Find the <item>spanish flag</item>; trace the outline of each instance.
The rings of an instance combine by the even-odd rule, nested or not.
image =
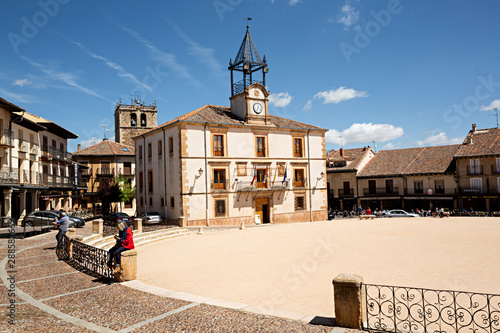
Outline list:
[[[254,166],[254,175],[252,180],[250,184],[252,187],[253,183],[257,177],[257,173],[256,166]]]

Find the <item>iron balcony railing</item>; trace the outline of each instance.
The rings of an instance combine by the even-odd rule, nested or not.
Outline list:
[[[454,188],[431,188],[432,192],[430,193],[428,188],[424,188],[426,189],[405,189],[403,194],[411,196],[413,195],[418,196],[429,196],[437,194],[445,194],[452,195],[456,194],[456,192]]]
[[[488,333],[500,333],[500,295],[475,293],[459,291],[435,290],[416,288],[363,284],[362,289],[366,302],[366,318],[363,329],[368,331],[401,333],[412,332],[433,333],[437,332]]]
[[[293,188],[306,188],[307,186],[307,179],[305,178],[293,178],[292,183]]]
[[[96,175],[99,176],[114,176],[114,168],[106,167],[102,167],[104,168],[98,168],[96,171]]]
[[[133,175],[135,174],[135,170],[132,168],[120,168],[119,170],[119,174],[128,175]]]
[[[230,187],[230,185],[228,181],[224,181],[222,182],[211,182],[211,189],[215,191],[221,191],[228,190]]]
[[[399,195],[399,191],[398,187],[386,188],[387,187],[383,188],[364,188],[363,191],[364,196],[384,196]]]
[[[61,176],[44,174],[42,177],[42,185],[53,186],[66,187],[73,186],[74,184],[74,177]]]
[[[35,143],[30,143],[30,153],[35,155],[38,154],[39,149],[39,145]]]
[[[467,166],[467,175],[482,175],[483,173],[483,166],[477,166],[473,167]]]
[[[350,197],[354,195],[354,189],[352,188],[348,188],[350,189],[338,189],[338,196],[341,197]]]
[[[284,182],[280,181],[271,182],[273,181],[260,182],[254,181],[253,183],[250,181],[239,181],[235,182],[235,186],[234,187],[235,191],[242,192],[248,191],[269,190],[283,190],[287,188],[288,182],[286,181]]]
[[[0,170],[0,182],[5,183],[18,183],[19,181],[19,173],[17,168],[13,168],[3,167]]]

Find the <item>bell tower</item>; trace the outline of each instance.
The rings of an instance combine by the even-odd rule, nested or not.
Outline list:
[[[147,105],[137,96],[133,96],[130,104],[122,104],[121,100],[116,104],[114,116],[115,120],[115,142],[125,144],[130,146],[134,146],[134,142],[131,138],[157,126],[157,113],[156,100],[152,105]]]
[[[265,55],[262,60],[250,35],[249,26],[247,25],[244,39],[235,58],[234,62],[230,59],[228,68],[231,74],[231,112],[246,122],[256,124],[262,124],[264,125],[268,123],[268,101],[269,91],[266,90],[266,75],[269,71]],[[242,80],[234,82],[234,72],[242,72]],[[261,74],[260,78],[258,74]]]

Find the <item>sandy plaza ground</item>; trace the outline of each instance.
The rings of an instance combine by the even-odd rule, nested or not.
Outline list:
[[[500,267],[499,263],[500,247],[500,218],[488,217],[452,217],[448,218],[387,218],[370,220],[344,219],[323,222],[260,226],[214,232],[210,232],[152,243],[138,248],[138,279],[148,284],[171,290],[285,311],[317,316],[334,317],[332,279],[340,273],[350,273],[362,276],[365,283],[500,294]]]

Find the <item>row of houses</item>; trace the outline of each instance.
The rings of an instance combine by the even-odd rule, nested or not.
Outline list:
[[[477,129],[474,123],[462,144],[389,150],[383,150],[376,153],[369,147],[354,149],[342,149],[329,151],[327,159],[328,191],[329,208],[336,210],[354,210],[358,207],[376,209],[387,209],[402,208],[407,210],[416,209],[432,209],[436,208],[461,209],[480,211],[500,211],[500,128]]]

